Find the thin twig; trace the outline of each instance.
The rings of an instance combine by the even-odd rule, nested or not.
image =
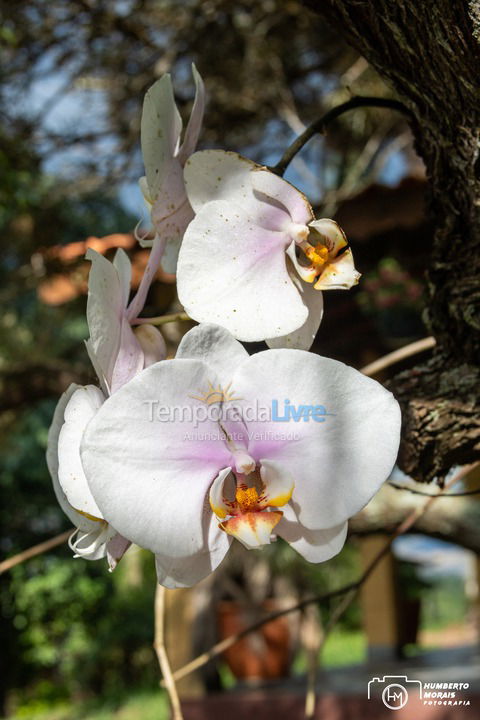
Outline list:
[[[306,598],[292,606],[270,614],[237,633],[230,636],[217,643],[205,652],[173,673],[173,679],[179,680],[203,666],[211,660],[221,654],[249,634],[256,631],[265,625],[293,612],[299,611],[313,603],[320,603],[338,597],[342,597],[347,593],[356,593],[368,579],[381,560],[389,551],[394,540],[408,531],[422,515],[426,512],[437,496],[444,493],[461,480],[474,468],[480,466],[480,462],[463,467],[442,489],[440,493],[428,498],[421,508],[414,509],[397,528],[380,551],[363,572],[358,580],[326,593]]]
[[[11,569],[17,565],[36,556],[46,552],[60,545],[67,540],[74,530],[73,528],[50,539],[29,548],[5,560],[0,563],[0,574],[1,574]]]
[[[307,719],[314,717],[316,700],[316,695],[315,691],[318,661],[318,655],[323,643],[322,633],[320,627],[320,620],[317,606],[308,606],[306,616],[303,625],[303,642],[307,656],[307,690],[305,700],[305,707],[304,714]]]
[[[171,314],[149,318],[137,318],[131,323],[135,325],[142,324],[150,324],[156,326],[160,326],[168,323],[180,321],[181,322],[191,321],[192,319],[184,312],[179,312]]]
[[[165,600],[166,588],[158,584],[155,597],[155,634],[154,647],[163,677],[162,685],[165,687],[168,693],[172,710],[172,720],[183,720],[183,716],[174,677],[173,676],[165,645]]]
[[[359,589],[355,588],[345,594],[332,613],[328,621],[323,630],[323,633],[315,655],[311,657],[308,670],[307,679],[307,687],[305,699],[305,718],[308,719],[314,717],[316,701],[316,683],[318,663],[326,642],[330,634],[353,601]]]
[[[436,345],[436,341],[434,337],[430,336],[411,343],[376,360],[360,369],[360,372],[368,376],[375,375],[384,369],[403,360],[432,348]]]
[[[324,133],[328,124],[346,112],[361,107],[382,107],[392,109],[412,117],[412,112],[401,102],[394,99],[365,96],[356,96],[347,101],[333,108],[306,128],[287,149],[278,163],[269,170],[279,175],[283,175],[287,167],[295,156],[314,135]]]

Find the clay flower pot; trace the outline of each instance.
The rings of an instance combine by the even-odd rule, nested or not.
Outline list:
[[[292,640],[290,624],[287,616],[277,619],[260,628],[257,632],[251,633],[233,646],[225,651],[223,655],[231,671],[236,678],[248,682],[286,677],[289,673],[292,653]],[[258,615],[247,609],[243,604],[233,601],[221,601],[218,606],[217,613],[218,630],[221,639],[240,632],[257,619]],[[280,609],[278,603],[274,600],[266,600],[261,607],[266,614]]]

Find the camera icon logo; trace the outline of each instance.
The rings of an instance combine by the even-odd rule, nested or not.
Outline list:
[[[405,676],[385,676],[381,679],[376,677],[369,681],[368,686],[367,697],[369,700],[379,694],[384,705],[391,710],[398,710],[404,707],[408,701],[410,692],[416,692],[422,700],[422,683],[418,680],[410,680]]]

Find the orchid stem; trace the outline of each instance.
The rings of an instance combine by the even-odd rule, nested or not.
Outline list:
[[[166,242],[164,238],[156,236],[153,242],[146,268],[143,275],[136,293],[127,310],[127,316],[131,324],[135,320],[144,307],[147,295],[154,278],[159,268],[164,251]]]
[[[154,647],[163,677],[163,685],[166,689],[168,694],[172,710],[172,720],[183,720],[183,716],[178,693],[168,657],[165,644],[165,602],[166,588],[158,584],[155,597],[155,634]]]
[[[184,322],[193,320],[184,312],[177,312],[179,313],[168,314],[163,316],[159,316],[151,318],[137,318],[131,323],[134,325],[146,324],[150,324],[155,326],[159,326],[167,324],[173,322]]]
[[[355,96],[349,100],[331,109],[305,129],[286,150],[278,163],[269,169],[276,174],[283,175],[289,164],[311,138],[315,135],[324,133],[327,125],[347,111],[361,107],[382,107],[392,109],[411,117],[414,115],[409,108],[400,101],[394,99],[366,96]]]

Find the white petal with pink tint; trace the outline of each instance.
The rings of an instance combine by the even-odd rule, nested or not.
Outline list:
[[[281,203],[285,207],[289,214],[290,222],[305,226],[311,222],[314,218],[313,211],[305,195],[289,183],[270,171],[263,169],[256,169],[251,176],[252,185],[254,190],[277,202]]]
[[[290,333],[284,336],[276,338],[270,338],[265,341],[270,348],[291,348],[305,350],[309,350],[314,341],[320,325],[323,315],[323,296],[321,291],[314,288],[312,284],[301,282],[299,278],[290,273],[293,282],[296,286],[303,302],[308,311],[307,319],[302,326]]]
[[[188,123],[185,132],[183,141],[178,153],[178,159],[183,167],[189,156],[195,151],[202,125],[205,107],[205,90],[203,81],[194,64],[192,62],[192,72],[196,88],[194,103],[192,109]]]
[[[172,557],[166,552],[155,555],[155,560],[158,582],[168,588],[189,587],[195,584],[214,571],[223,560],[233,539],[220,529],[215,515],[211,513],[204,517],[204,545],[198,552],[182,557]]]
[[[115,392],[124,384],[130,380],[144,368],[144,353],[137,339],[127,318],[124,315],[121,322],[121,330],[120,343],[112,375],[110,390],[111,394]]]
[[[85,429],[90,421],[96,414],[105,401],[104,395],[97,387],[91,386],[80,387],[73,393],[65,408],[64,415],[64,423],[59,434],[58,449],[58,456],[59,460],[58,475],[59,482],[70,505],[78,511],[99,519],[104,517],[95,500],[89,488],[84,472],[80,456],[80,445]]]
[[[316,563],[327,561],[339,553],[342,549],[346,541],[349,523],[345,522],[333,527],[319,530],[310,530],[302,526],[294,510],[290,505],[283,509],[284,514],[277,526],[275,532],[286,541],[301,555],[309,562]]]
[[[92,249],[87,249],[86,258],[92,262],[88,281],[89,288],[87,304],[87,319],[90,335],[89,344],[108,386],[110,386],[114,367],[120,343],[121,329],[121,320],[124,309],[123,299],[124,295],[115,266],[104,257]]]
[[[46,459],[48,468],[51,476],[55,494],[58,502],[63,511],[74,525],[84,532],[88,532],[98,527],[96,521],[91,520],[79,513],[70,505],[58,479],[59,458],[58,453],[58,445],[60,432],[64,423],[64,417],[65,409],[72,396],[81,386],[72,383],[60,398],[57,404],[49,431],[48,436]]]
[[[306,527],[315,530],[340,524],[356,513],[367,503],[388,477],[395,462],[399,446],[401,417],[398,404],[392,395],[378,383],[342,363],[299,350],[266,350],[252,356],[238,368],[232,380],[232,385],[247,405],[255,403],[262,407],[271,407],[275,398],[282,406],[286,398],[297,409],[310,406],[323,408],[329,415],[321,415],[319,420],[298,418],[297,422],[248,422],[251,440],[247,450],[253,457],[274,460],[296,480],[293,498],[300,522]],[[275,442],[263,438],[268,434],[274,435],[280,431],[293,434],[295,439]]]
[[[288,240],[284,234],[259,228],[241,208],[222,201],[206,205],[197,215],[188,228],[180,251],[178,269],[178,291],[180,300],[190,316],[200,322],[214,322],[228,329],[236,338],[246,341],[285,335],[304,324],[308,312],[287,271],[285,251]]]
[[[227,388],[237,367],[247,360],[249,356],[243,345],[239,342],[223,327],[207,323],[204,323],[192,329],[184,335],[177,349],[176,358],[203,360],[218,377],[223,389]]]
[[[230,453],[225,445],[218,441],[218,424],[207,418],[198,428],[192,415],[181,422],[157,413],[158,408],[201,406],[202,402],[191,397],[218,379],[198,360],[165,360],[146,369],[109,398],[89,424],[82,443],[82,460],[91,490],[99,506],[108,516],[109,522],[125,537],[157,554],[178,558],[187,557],[205,549],[204,517],[211,514],[208,498],[209,488],[220,469],[229,466]]]
[[[144,100],[141,123],[141,140],[142,150],[150,199],[152,203],[156,200],[159,192],[162,188],[170,163],[178,144],[182,126],[181,118],[175,103],[170,75],[166,74],[160,79],[147,91]]]
[[[144,323],[135,328],[134,333],[137,341],[142,349],[144,357],[144,367],[148,367],[155,363],[165,359],[167,355],[167,349],[165,341],[161,333],[158,328],[148,323]]]

